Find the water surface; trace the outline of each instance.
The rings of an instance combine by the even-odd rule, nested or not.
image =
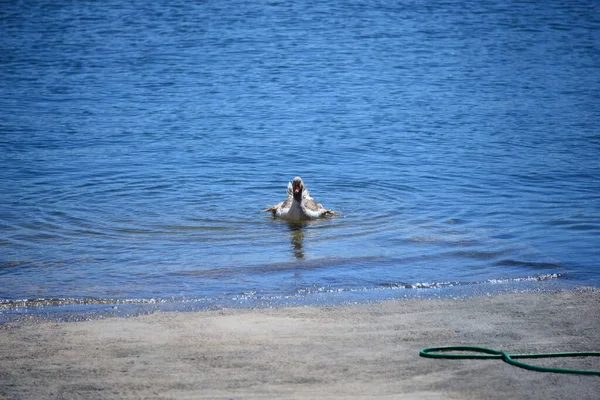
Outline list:
[[[205,306],[335,302],[339,298],[366,301],[376,298],[539,289],[600,284],[600,16],[597,2],[442,1],[414,2],[352,1],[293,1],[109,2],[40,1],[12,2],[0,8],[0,300],[3,314],[46,311],[59,304],[71,311],[92,304],[107,308],[120,304],[188,303]],[[288,180],[300,174],[314,197],[340,216],[293,226],[259,211],[284,199]]]

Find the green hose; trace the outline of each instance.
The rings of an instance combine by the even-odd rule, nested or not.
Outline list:
[[[544,367],[517,361],[514,359],[521,358],[546,358],[569,357],[596,357],[600,356],[600,352],[571,352],[555,353],[511,354],[504,351],[500,351],[486,348],[469,346],[448,346],[446,347],[435,347],[425,348],[420,351],[419,356],[427,358],[462,359],[500,359],[512,365],[526,369],[541,372],[566,373],[575,374],[596,375],[600,375],[600,370],[581,370]],[[452,351],[468,351],[485,354],[435,354],[442,352],[450,352]]]

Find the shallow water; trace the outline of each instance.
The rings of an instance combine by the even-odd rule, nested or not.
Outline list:
[[[465,293],[505,290],[513,287],[600,286],[600,47],[600,13],[594,1],[523,3],[515,1],[427,2],[332,1],[328,2],[115,2],[13,2],[0,8],[0,96],[0,301],[3,313],[28,312],[60,305],[75,309],[86,305],[143,304],[171,301],[212,306],[265,303],[276,306],[291,301],[328,302],[340,297],[360,300],[456,290]],[[288,180],[300,174],[314,197],[339,216],[302,225],[291,225],[259,211],[284,199]]]

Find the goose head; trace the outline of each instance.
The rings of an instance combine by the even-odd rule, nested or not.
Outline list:
[[[295,177],[292,182],[291,187],[292,185],[292,192],[294,197],[297,201],[301,201],[304,193],[305,189],[304,183],[300,177]]]

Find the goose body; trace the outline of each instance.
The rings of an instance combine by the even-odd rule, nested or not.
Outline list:
[[[266,212],[272,212],[273,216],[292,221],[317,219],[327,215],[335,215],[333,211],[325,209],[322,205],[318,203],[311,197],[302,180],[300,177],[295,177],[292,182],[288,183],[288,197],[283,201],[276,205],[264,210]]]

